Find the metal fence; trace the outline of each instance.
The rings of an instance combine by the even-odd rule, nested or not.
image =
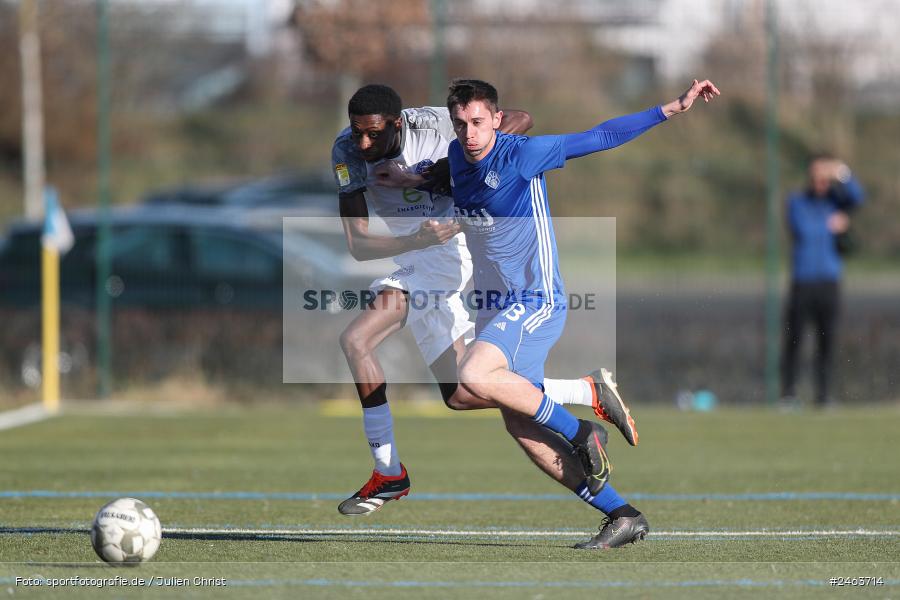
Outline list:
[[[108,196],[114,206],[133,204],[159,192],[183,199],[211,198],[233,183],[301,171],[309,193],[295,196],[298,203],[328,191],[330,149],[336,132],[345,125],[345,101],[360,83],[378,81],[394,85],[408,106],[441,103],[447,80],[470,75],[496,83],[504,106],[528,110],[536,120],[532,135],[584,130],[606,119],[674,98],[696,77],[712,78],[724,96],[616,151],[576,161],[549,176],[551,205],[558,216],[616,218],[619,262],[618,363],[620,378],[645,401],[669,402],[681,389],[710,388],[731,402],[760,401],[766,396],[765,281],[767,226],[781,250],[771,271],[779,314],[787,277],[786,236],[780,214],[787,191],[803,186],[807,157],[816,150],[829,149],[852,167],[868,191],[868,204],[853,217],[860,248],[848,262],[839,382],[841,398],[857,401],[897,399],[893,384],[900,341],[893,336],[900,250],[900,163],[895,147],[900,124],[900,12],[891,0],[850,5],[838,1],[718,0],[571,1],[550,12],[539,1],[409,0],[385,3],[378,12],[362,1],[152,1],[0,2],[0,72],[10,91],[19,89],[23,74],[19,45],[25,5],[36,5],[42,76],[46,179],[58,187],[67,210],[96,207],[103,194],[103,166],[108,158]],[[66,356],[73,367],[63,394],[89,397],[102,382],[103,340],[108,339],[112,391],[190,370],[214,381],[280,382],[279,311],[183,305],[151,310],[129,306],[111,295],[110,330],[99,324],[95,306],[63,306],[63,330],[73,337]],[[18,93],[0,96],[0,221],[8,226],[24,213],[22,102]],[[20,395],[34,382],[38,306],[5,305],[0,385]],[[778,133],[776,178],[768,184],[777,203],[776,221],[767,223],[766,119],[772,119]],[[109,295],[111,273],[93,286]],[[5,302],[14,291],[0,289]]]

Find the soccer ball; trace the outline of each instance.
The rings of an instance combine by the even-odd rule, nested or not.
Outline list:
[[[157,551],[161,542],[161,525],[154,511],[142,501],[132,498],[120,498],[103,506],[97,513],[92,525],[91,534],[92,546],[100,558],[109,563],[137,563],[149,560]]]

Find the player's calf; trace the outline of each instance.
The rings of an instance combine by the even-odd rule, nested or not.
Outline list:
[[[605,449],[608,438],[606,430],[599,424],[591,421],[579,420],[578,432],[571,442],[573,446],[575,455],[579,458],[582,464],[589,492],[593,495],[599,494],[608,481],[612,468]]]

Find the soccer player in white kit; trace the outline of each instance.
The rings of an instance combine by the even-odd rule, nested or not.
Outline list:
[[[349,250],[357,261],[393,257],[399,268],[394,273],[371,284],[376,297],[342,334],[340,341],[354,380],[363,410],[364,428],[375,465],[370,481],[338,506],[343,515],[370,514],[388,501],[408,495],[411,481],[397,453],[384,373],[373,351],[388,337],[408,324],[424,359],[438,381],[444,401],[451,408],[459,410],[497,407],[493,402],[475,396],[457,384],[457,362],[465,354],[465,341],[474,329],[461,295],[472,275],[471,257],[455,220],[452,196],[428,186],[436,179],[433,172],[446,163],[448,143],[456,137],[446,107],[428,107],[404,110],[397,92],[384,85],[367,85],[357,91],[348,103],[350,126],[339,134],[332,149],[333,170],[339,190],[340,210]],[[506,426],[536,465],[561,482],[563,463],[571,463],[571,449],[528,419],[504,410]],[[604,407],[623,406],[610,375],[603,369],[578,380],[544,380],[544,387],[555,402],[592,406],[599,417],[610,421]],[[501,131],[520,134],[530,128],[530,117],[521,111],[505,111]],[[383,219],[392,235],[376,235],[369,231],[369,206]],[[441,291],[426,302],[410,302],[411,295]],[[629,416],[628,442],[637,444],[637,436]]]

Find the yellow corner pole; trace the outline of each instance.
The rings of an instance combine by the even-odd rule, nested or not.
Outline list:
[[[60,396],[60,387],[58,363],[59,351],[60,323],[60,288],[59,253],[57,249],[42,245],[42,347],[43,351],[42,364],[42,396],[45,409],[51,413],[59,412]]]

